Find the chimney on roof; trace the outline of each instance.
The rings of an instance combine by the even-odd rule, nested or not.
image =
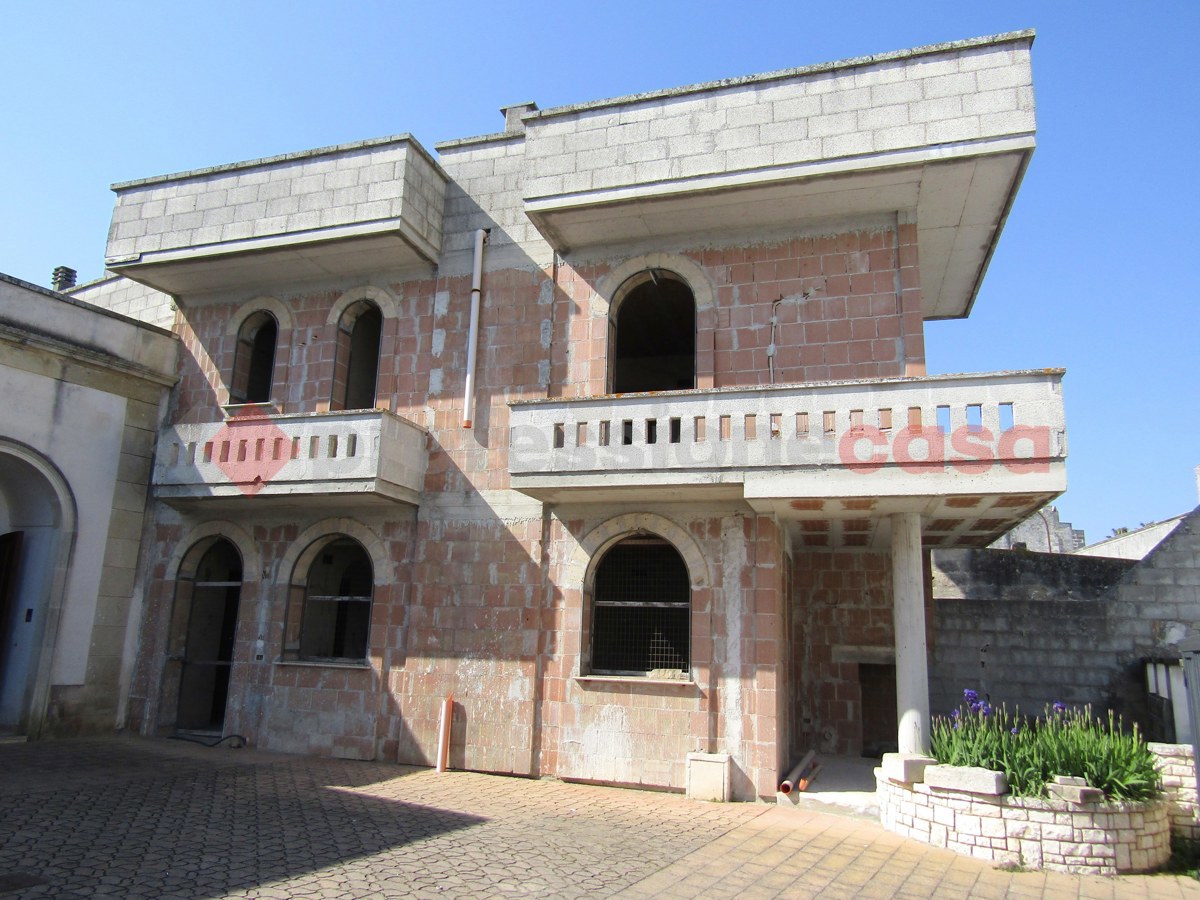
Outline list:
[[[537,105],[534,101],[502,107],[501,111],[505,118],[505,133],[522,133],[526,130],[521,117],[538,110]]]
[[[74,269],[64,266],[58,266],[53,270],[52,279],[52,286],[55,291],[62,292],[72,289],[76,286],[77,273]]]

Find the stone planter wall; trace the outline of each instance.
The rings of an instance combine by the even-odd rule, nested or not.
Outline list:
[[[1197,781],[1193,747],[1184,744],[1149,743],[1149,748],[1159,759],[1159,769],[1162,775],[1162,784],[1172,830],[1174,834],[1193,841],[1200,840],[1200,819],[1198,815]]]
[[[1170,824],[1167,801],[1074,804],[1063,801],[989,795],[892,780],[876,769],[881,824],[894,833],[995,863],[1087,874],[1111,875],[1155,870],[1170,857]]]

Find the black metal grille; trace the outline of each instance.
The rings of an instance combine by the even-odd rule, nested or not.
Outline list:
[[[637,537],[622,541],[610,550],[601,561],[596,573],[592,627],[592,671],[605,674],[643,674],[656,670],[687,671],[689,667],[690,639],[690,583],[686,566],[673,546],[659,538]]]

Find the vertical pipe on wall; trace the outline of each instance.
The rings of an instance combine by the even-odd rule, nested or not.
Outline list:
[[[463,428],[470,429],[473,423],[476,361],[477,355],[483,255],[483,247],[488,234],[488,229],[476,229],[474,237],[474,245],[467,360],[465,378],[463,416]]]
[[[439,733],[436,764],[436,772],[447,772],[450,746],[452,715],[454,703],[452,694],[443,701],[441,708],[441,715],[439,725]]]

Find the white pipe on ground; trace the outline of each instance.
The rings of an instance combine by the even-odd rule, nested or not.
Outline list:
[[[480,309],[483,254],[483,247],[488,234],[488,229],[477,229],[474,238],[474,248],[467,358],[464,393],[463,418],[463,428],[470,429],[473,423],[476,363],[478,344],[478,329]]]
[[[440,773],[447,771],[451,732],[451,726],[453,710],[453,695],[449,695],[442,703],[439,727],[439,734],[436,763],[436,771]]]

